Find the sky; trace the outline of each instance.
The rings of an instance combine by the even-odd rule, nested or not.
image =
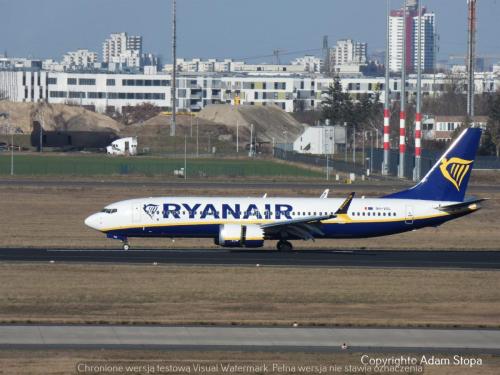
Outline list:
[[[338,39],[349,38],[368,43],[368,53],[385,48],[385,24],[386,0],[178,0],[178,57],[226,58],[243,59],[253,63],[272,62],[272,50],[281,49],[283,62],[305,53],[321,55],[322,35],[328,35],[330,46]],[[165,63],[171,61],[171,0],[0,0],[0,53],[15,57],[54,58],[59,61],[65,52],[85,48],[102,54],[102,42],[110,33],[124,31],[132,35],[142,35],[144,51],[159,54]],[[439,49],[439,58],[445,58],[451,54],[462,55],[466,54],[467,12],[466,0],[424,0],[423,5],[436,14],[437,32],[440,36]],[[477,48],[478,54],[496,54],[500,57],[500,0],[478,0],[478,24]],[[400,8],[403,0],[391,0],[391,8]]]

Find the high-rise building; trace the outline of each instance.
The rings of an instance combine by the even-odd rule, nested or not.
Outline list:
[[[407,71],[410,72],[416,70],[418,54],[417,48],[418,42],[418,4],[417,0],[409,0],[406,11],[406,30],[404,30],[404,9],[392,10],[390,14],[389,25],[389,67],[392,72],[400,72],[402,67],[403,51],[403,41],[406,41],[407,50],[405,55]],[[435,14],[429,12],[424,8],[422,8],[422,23],[421,28],[422,68],[426,71],[433,70],[435,65]]]
[[[63,63],[64,68],[68,69],[77,68],[86,68],[90,67],[98,61],[97,52],[93,52],[86,49],[81,49],[79,50],[66,53],[63,58]]]
[[[338,40],[335,47],[330,50],[330,64],[333,66],[337,66],[351,64],[367,64],[367,43],[357,42],[350,39],[344,39],[342,40]]]
[[[112,63],[125,64],[130,67],[140,67],[142,48],[142,36],[129,36],[124,32],[111,34],[109,38],[104,41],[103,46],[103,62],[108,63]]]

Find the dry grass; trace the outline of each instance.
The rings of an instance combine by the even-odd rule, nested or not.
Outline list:
[[[77,351],[79,350],[19,351],[0,351],[0,373],[8,374],[27,375],[45,374],[50,375],[62,375],[78,373],[76,369],[78,364],[96,365],[123,365],[150,366],[154,368],[158,365],[163,366],[176,365],[190,368],[193,374],[195,365],[219,365],[219,371],[210,372],[216,374],[223,374],[221,364],[244,365],[252,365],[256,366],[265,364],[269,367],[266,373],[283,374],[296,374],[300,372],[289,370],[293,365],[297,370],[299,366],[326,366],[327,370],[325,374],[337,374],[348,373],[362,374],[379,372],[357,371],[359,372],[348,371],[345,366],[360,366],[362,353],[308,353],[228,352],[136,351],[101,350]],[[500,357],[491,355],[473,355],[482,359],[483,365],[479,367],[449,366],[426,366],[420,374],[440,375],[463,374],[496,375],[500,370]],[[402,353],[389,353],[375,354],[369,356],[386,358],[392,356],[399,357]],[[288,370],[279,371],[272,366],[288,366]],[[405,354],[405,355],[421,359],[421,354]],[[146,370],[126,373],[147,374]],[[452,355],[438,355],[441,357],[452,358]],[[114,374],[123,374],[127,372],[114,372]],[[336,366],[341,371],[333,371]]]
[[[181,186],[170,187],[167,192],[163,187],[132,186],[127,188],[125,180],[122,187],[37,187],[24,185],[16,186],[0,186],[0,195],[2,204],[0,247],[48,247],[71,248],[120,248],[120,242],[105,239],[103,235],[86,227],[83,223],[85,217],[112,202],[130,198],[146,196],[205,195],[224,195],[261,196],[262,192],[251,187],[240,190],[211,188],[206,190],[201,184],[200,189],[187,189]],[[349,249],[358,248],[381,249],[460,249],[497,250],[500,242],[499,220],[500,192],[487,194],[492,199],[484,204],[484,209],[474,214],[446,224],[438,228],[428,228],[414,232],[380,238],[352,240],[320,240],[316,242],[296,242],[296,248],[334,248]],[[173,242],[168,239],[132,239],[131,244],[136,248],[171,248],[188,247],[215,248],[210,239],[199,240],[179,239]],[[271,195],[304,196],[318,196],[320,192],[315,189],[294,188],[292,189],[273,189]],[[377,191],[359,191],[360,194],[379,195],[391,187],[382,187]],[[347,186],[340,191],[336,187],[334,195],[344,197]],[[266,248],[274,248],[274,242],[267,241]]]
[[[0,264],[0,294],[3,300],[0,306],[0,322],[116,323],[131,324],[253,324],[290,325],[295,322],[305,325],[410,326],[429,326],[500,327],[500,273],[495,271],[353,269],[245,267],[196,267],[136,265],[9,264]]]

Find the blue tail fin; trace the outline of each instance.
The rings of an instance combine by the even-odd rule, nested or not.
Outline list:
[[[412,188],[386,196],[385,198],[414,199],[463,202],[464,198],[476,154],[478,148],[481,135],[481,128],[467,128],[459,136],[420,182]]]

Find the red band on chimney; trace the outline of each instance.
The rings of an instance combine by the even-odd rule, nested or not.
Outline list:
[[[400,136],[405,136],[406,134],[405,135],[406,131],[405,133],[405,128],[400,128]]]
[[[390,110],[388,109],[384,109],[384,117],[388,118],[389,116],[390,118]]]
[[[416,130],[415,133],[415,137],[418,138],[416,139],[421,138],[421,130]]]
[[[422,116],[421,113],[416,113],[416,121],[420,121],[422,120]]]
[[[406,119],[406,114],[403,110],[401,113],[400,111],[400,119]]]

